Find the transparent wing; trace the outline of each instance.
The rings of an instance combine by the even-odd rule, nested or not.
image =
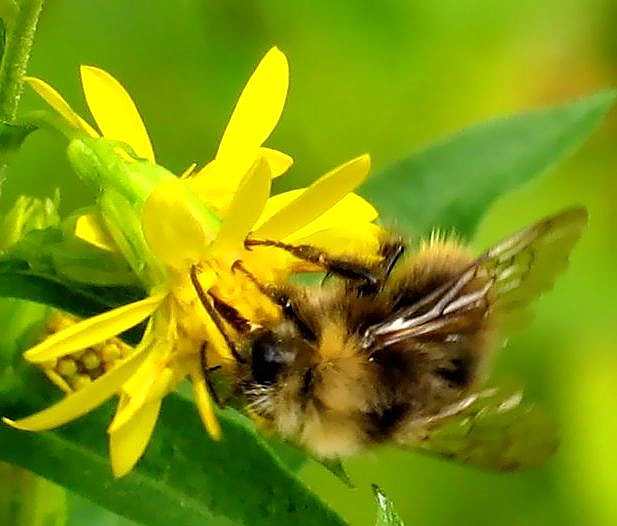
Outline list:
[[[558,442],[554,424],[540,408],[522,401],[522,391],[501,387],[486,389],[468,398],[451,410],[416,424],[420,426],[418,436],[402,438],[419,451],[492,470],[508,471],[533,467],[541,464],[555,452]]]
[[[504,328],[515,327],[530,315],[524,309],[541,294],[551,289],[556,279],[567,267],[569,255],[587,225],[587,211],[583,208],[578,207],[569,209],[546,219],[514,235],[487,252],[482,258],[481,265],[489,271],[494,278],[494,283],[491,291],[494,295],[494,310],[501,315]]]
[[[524,308],[540,294],[551,288],[556,278],[567,266],[569,254],[586,226],[587,212],[583,207],[569,209],[541,221],[514,234],[483,254],[458,276],[411,306],[397,312],[389,319],[368,328],[365,334],[364,346],[376,349],[386,347],[407,338],[429,337],[433,340],[452,341],[478,329],[488,315],[498,315],[504,328],[514,327],[527,317]]]

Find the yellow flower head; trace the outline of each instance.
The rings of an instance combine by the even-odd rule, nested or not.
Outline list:
[[[127,155],[128,179],[139,169],[135,179],[147,192],[137,208],[138,236],[143,245],[131,243],[131,237],[117,234],[127,231],[126,219],[108,214],[104,227],[97,216],[84,216],[77,224],[76,234],[99,246],[123,253],[128,260],[135,259],[135,251],[146,251],[164,270],[164,275],[144,281],[150,294],[147,298],[86,319],[53,335],[23,354],[28,361],[44,365],[113,337],[147,319],[147,328],[142,339],[129,356],[87,385],[43,411],[18,421],[4,420],[16,428],[35,431],[53,428],[79,417],[118,393],[118,410],[109,428],[112,468],[117,477],[129,472],[145,450],[163,399],[185,376],[191,378],[198,410],[209,433],[217,439],[220,433],[204,378],[202,354],[207,346],[207,364],[234,364],[230,347],[202,305],[191,278],[191,270],[198,269],[200,288],[221,297],[253,321],[275,307],[264,301],[252,281],[233,271],[233,264],[239,261],[264,282],[281,280],[307,266],[278,250],[247,251],[244,243],[249,238],[311,244],[332,252],[344,252],[352,247],[372,254],[377,240],[372,222],[378,214],[370,204],[351,192],[366,178],[370,166],[369,155],[360,156],[328,172],[309,187],[270,197],[271,179],[287,170],[293,161],[286,154],[262,146],[281,116],[287,90],[288,74],[286,57],[274,47],[262,60],[243,91],[223,135],[215,159],[200,170],[189,169],[180,179],[149,170],[154,164],[154,154],[148,135],[134,103],[121,85],[107,73],[97,68],[81,67],[82,82],[87,103],[103,137],[74,112],[56,91],[39,79],[28,79],[32,87],[74,128],[102,144],[126,143],[137,158],[145,160],[145,166]],[[99,204],[115,211],[117,193],[108,190],[104,179]],[[126,151],[119,149],[118,157],[127,158]],[[92,142],[95,154],[99,146]]]

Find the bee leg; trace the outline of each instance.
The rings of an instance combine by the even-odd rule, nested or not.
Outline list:
[[[238,363],[246,363],[246,361],[238,351],[234,343],[225,329],[223,322],[217,311],[210,302],[207,295],[203,289],[197,275],[198,268],[196,265],[192,265],[190,272],[190,277],[194,288],[197,294],[199,299],[207,313],[212,320],[219,332],[222,336],[232,355]]]
[[[282,242],[271,240],[260,240],[246,239],[245,246],[249,249],[253,246],[262,246],[278,248],[287,252],[300,259],[316,265],[330,273],[346,279],[361,281],[369,287],[378,287],[379,283],[379,278],[373,270],[362,263],[341,259],[331,257],[325,252],[316,247],[309,245],[290,245]]]
[[[384,270],[384,274],[382,278],[385,281],[389,276],[400,259],[404,254],[406,249],[406,245],[402,239],[398,238],[383,243],[380,247],[380,254],[383,258],[382,266]]]
[[[250,321],[243,317],[236,308],[223,301],[210,291],[208,294],[212,300],[214,309],[218,312],[220,316],[232,326],[238,333],[245,333],[250,331],[252,327]]]
[[[207,342],[203,342],[201,346],[200,353],[200,360],[202,372],[206,385],[208,391],[214,401],[217,405],[221,406],[221,401],[212,383],[211,375],[209,374],[221,368],[220,364],[219,366],[209,367],[207,363],[207,356],[206,352],[207,348]]]
[[[394,238],[382,243],[379,250],[379,255],[384,259],[375,267],[380,271],[374,273],[379,275],[375,283],[365,282],[361,283],[357,288],[358,294],[364,296],[375,294],[380,291],[395,267],[399,260],[403,255],[407,247],[401,238]]]
[[[266,284],[260,282],[255,275],[250,272],[240,261],[236,261],[231,269],[242,272],[245,276],[249,278],[258,289],[261,292],[275,304],[282,309],[285,318],[292,320],[303,337],[310,341],[315,341],[316,337],[315,333],[299,314],[299,310],[285,291],[281,288]]]

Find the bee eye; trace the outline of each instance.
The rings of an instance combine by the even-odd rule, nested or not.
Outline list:
[[[279,339],[271,333],[267,332],[257,338],[253,343],[251,353],[251,366],[253,379],[260,384],[271,384],[275,382],[282,369],[293,361],[295,356],[295,352],[289,344]]]

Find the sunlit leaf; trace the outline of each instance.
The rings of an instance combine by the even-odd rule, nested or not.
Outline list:
[[[342,482],[350,488],[355,488],[354,483],[345,470],[342,463],[339,459],[314,459],[334,475]]]
[[[377,173],[365,184],[360,193],[377,206],[384,224],[399,225],[413,234],[427,235],[435,226],[447,231],[452,228],[465,238],[471,237],[483,214],[497,198],[520,187],[527,182],[544,173],[580,145],[598,125],[615,100],[615,91],[605,91],[583,99],[550,108],[485,122],[456,134]]]

